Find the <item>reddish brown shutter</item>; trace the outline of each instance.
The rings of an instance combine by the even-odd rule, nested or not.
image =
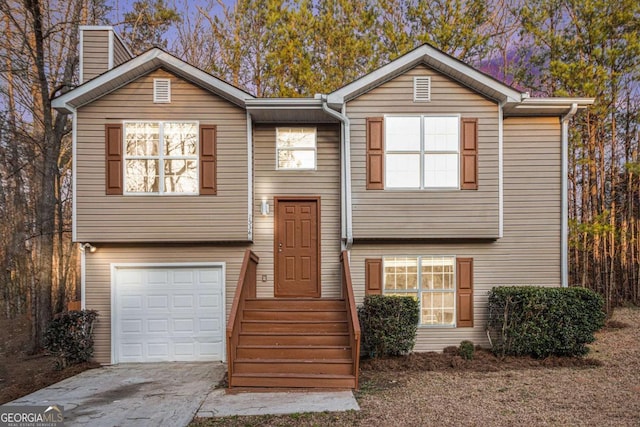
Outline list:
[[[473,258],[456,258],[456,265],[457,299],[457,327],[473,327]]]
[[[217,191],[216,182],[217,156],[216,155],[216,125],[200,125],[200,170],[199,174],[200,184],[199,195],[216,195]]]
[[[106,142],[105,146],[106,158],[106,195],[123,195],[123,150],[122,135],[123,133],[122,124],[118,123],[116,124],[105,124],[105,138]]]
[[[477,129],[477,119],[473,118],[463,118],[461,122],[462,145],[461,150],[461,190],[478,190],[478,152]]]
[[[372,294],[382,294],[382,259],[365,259],[365,294],[369,295]]]
[[[380,190],[384,189],[384,131],[383,126],[384,120],[382,117],[366,118],[367,157],[367,177],[366,188],[369,190]]]

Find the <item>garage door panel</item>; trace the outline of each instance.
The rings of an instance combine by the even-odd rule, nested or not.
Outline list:
[[[139,334],[143,332],[143,320],[125,320],[121,322],[121,333],[126,334]]]
[[[141,296],[128,295],[124,295],[120,300],[120,307],[124,310],[141,310],[143,307],[143,300]]]
[[[172,282],[175,284],[180,284],[191,285],[195,280],[195,275],[193,271],[187,270],[173,270],[172,273]]]
[[[144,268],[117,268],[115,290],[115,318],[118,323],[117,335],[114,339],[117,361],[121,363],[130,362],[188,361],[211,361],[223,359],[224,346],[223,331],[224,308],[223,304],[222,271],[220,267],[181,268],[148,267]]]
[[[160,309],[167,310],[169,307],[169,302],[168,304],[169,299],[167,295],[149,295],[147,298],[147,308],[152,309]]]
[[[195,334],[196,332],[194,326],[194,318],[185,318],[183,319],[173,319],[173,332],[178,333]]]
[[[210,309],[208,308],[219,309],[221,306],[221,296],[211,294],[207,295],[200,295],[198,301],[198,307],[201,308]]]
[[[219,318],[200,318],[199,321],[199,330],[203,332],[212,332],[217,334],[221,334],[221,322]]]
[[[192,295],[187,294],[185,295],[174,295],[173,298],[173,307],[178,309],[182,308],[191,309],[195,308],[194,305],[194,296]]]

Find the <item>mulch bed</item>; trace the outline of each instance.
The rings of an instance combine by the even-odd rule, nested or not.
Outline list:
[[[467,360],[458,355],[456,347],[448,347],[443,353],[429,352],[413,353],[403,356],[368,359],[361,360],[360,367],[362,372],[392,372],[401,371],[405,372],[426,371],[452,371],[497,372],[497,371],[539,368],[558,368],[575,367],[579,368],[601,366],[602,362],[593,358],[571,357],[561,357],[553,356],[542,359],[538,359],[530,357],[498,357],[486,349],[476,349],[473,360]]]

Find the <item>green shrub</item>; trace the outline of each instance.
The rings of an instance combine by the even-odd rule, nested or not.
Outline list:
[[[594,333],[604,326],[605,314],[603,310],[603,300],[601,296],[590,290],[582,288],[550,288],[528,286],[524,287],[494,287],[489,294],[489,317],[487,326],[494,353],[498,355],[529,355],[540,358],[552,355],[565,356],[585,355],[588,351],[587,344],[595,340]]]
[[[471,360],[474,358],[475,348],[473,342],[466,340],[460,342],[460,344],[458,348],[458,353],[463,359],[467,360]]]
[[[363,356],[378,357],[407,354],[412,350],[415,344],[417,328],[419,317],[419,303],[414,297],[369,295],[364,298],[364,304],[358,308],[358,315],[362,333],[361,338],[361,352]]]
[[[93,310],[84,310],[80,311],[73,311],[57,314],[50,323],[44,335],[44,346],[48,353],[56,358],[57,369],[61,369],[71,365],[84,362],[89,361],[93,354],[93,338],[92,333],[95,320],[97,316],[97,312]]]

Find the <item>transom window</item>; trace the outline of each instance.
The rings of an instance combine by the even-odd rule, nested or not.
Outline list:
[[[459,116],[386,116],[385,121],[385,188],[425,189],[440,188],[459,188]]]
[[[316,168],[316,128],[296,127],[298,128],[288,127],[278,127],[276,133],[277,169],[280,170],[297,169],[295,170],[305,169],[312,170]]]
[[[420,301],[420,324],[427,326],[455,326],[455,257],[449,256],[418,256],[416,257],[384,257],[383,262],[384,295],[412,296]]]
[[[124,122],[125,165],[124,182],[125,194],[198,194],[198,147],[199,143],[198,128],[198,122],[165,122]]]

